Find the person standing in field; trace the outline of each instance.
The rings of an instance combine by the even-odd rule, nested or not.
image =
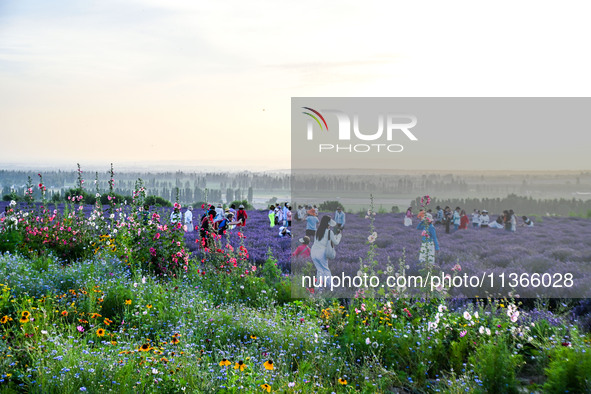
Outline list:
[[[424,219],[425,213],[425,209],[423,208],[422,207],[417,215],[417,219],[420,221],[422,221]]]
[[[345,226],[346,220],[346,215],[341,206],[338,206],[334,216],[334,219],[337,224],[338,227],[339,225],[340,230],[343,230]]]
[[[446,234],[449,234],[450,232],[450,226],[452,222],[453,216],[451,210],[452,209],[448,206],[446,206],[444,212],[445,230]]]
[[[454,230],[458,230],[460,224],[461,218],[460,211],[460,207],[456,207],[455,211],[453,212],[452,221],[454,226]]]
[[[481,215],[480,216],[480,227],[483,228],[488,228],[489,226],[490,219],[487,210],[483,210]]]
[[[194,231],[192,210],[193,210],[192,206],[188,206],[184,216],[185,231],[190,232]]]
[[[287,227],[291,227],[292,221],[292,207],[290,206],[286,207],[288,208],[286,212],[286,217]]]
[[[511,231],[511,216],[508,210],[504,210],[503,213],[503,219],[504,229],[507,231]]]
[[[418,230],[422,230],[421,235],[421,246],[419,256],[419,263],[428,263],[432,265],[435,263],[435,253],[440,250],[435,228],[432,222],[432,216],[429,214],[427,214],[417,227]]]
[[[237,217],[236,217],[239,222],[240,223],[236,226],[245,226],[248,215],[244,208],[244,205],[241,204],[237,212]]]
[[[408,227],[412,225],[412,217],[413,219],[412,207],[409,207],[406,212],[405,215],[404,222],[404,226]]]
[[[472,226],[476,228],[480,227],[480,213],[478,209],[474,209],[472,216]]]
[[[275,212],[275,206],[273,205],[271,205],[269,209],[268,216],[270,223],[270,227],[272,228],[274,227],[276,223]]]
[[[442,224],[444,221],[444,213],[443,209],[439,206],[436,207],[437,211],[435,220],[435,224]]]
[[[459,229],[467,229],[470,221],[467,215],[465,210],[461,210],[460,217],[460,224]]]
[[[310,239],[314,239],[319,222],[315,211],[312,207],[307,213],[306,224],[306,233],[305,231],[306,236],[310,237]]]
[[[509,211],[510,219],[510,224],[511,226],[510,231],[512,232],[516,232],[517,224],[517,217],[512,209]]]
[[[325,287],[331,280],[331,272],[328,266],[328,258],[332,259],[335,255],[334,246],[339,245],[342,235],[341,233],[335,234],[330,228],[336,226],[336,222],[326,215],[321,220],[315,235],[315,242],[311,249],[311,258],[317,270],[316,279],[319,279],[318,287]]]

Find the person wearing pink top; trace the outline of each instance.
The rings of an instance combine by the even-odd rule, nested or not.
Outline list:
[[[309,258],[310,256],[310,249],[311,251],[309,244],[311,239],[307,236],[304,237],[299,239],[300,244],[301,243],[292,254],[292,257],[298,257]]]

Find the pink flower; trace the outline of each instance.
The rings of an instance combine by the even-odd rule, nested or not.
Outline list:
[[[83,327],[79,325],[78,327],[77,325],[77,330],[80,332],[84,332],[84,328]]]
[[[467,333],[467,332],[468,331],[464,330],[460,332],[460,337],[464,337]]]

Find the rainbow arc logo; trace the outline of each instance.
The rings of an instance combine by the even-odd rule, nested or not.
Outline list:
[[[321,130],[326,129],[328,132],[328,128],[327,123],[323,116],[317,111],[309,107],[301,107],[311,112],[302,112],[302,113],[307,115],[314,119],[318,124]],[[321,124],[320,120],[317,118],[319,117],[322,121],[322,122]],[[323,127],[322,123],[323,123],[325,127]]]

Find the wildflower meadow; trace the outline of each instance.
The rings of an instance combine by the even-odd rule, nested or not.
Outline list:
[[[312,289],[296,290],[289,258],[301,235],[294,229],[294,238],[278,237],[278,228],[269,226],[267,211],[249,210],[245,225],[217,232],[186,231],[182,223],[169,221],[172,208],[146,207],[147,189],[139,179],[129,202],[114,197],[113,188],[104,192],[84,185],[81,178],[78,187],[96,196],[96,204],[84,204],[82,194],[69,196],[66,204],[46,201],[42,174],[23,202],[6,201],[0,207],[5,213],[0,228],[0,391],[41,393],[108,392],[134,393],[235,392],[330,393],[334,392],[401,393],[522,393],[591,393],[591,303],[588,299],[560,298],[522,298],[517,294],[499,297],[489,294],[468,298],[440,291],[409,295],[394,292],[374,293],[364,288],[351,298],[320,296]],[[532,264],[553,265],[591,262],[591,221],[579,218],[538,218],[534,228],[521,228],[514,234],[492,229],[473,229],[447,234],[437,228],[441,250],[435,258],[436,267],[465,272],[511,267],[526,272]],[[375,272],[406,270],[420,274],[435,268],[419,260],[419,252],[428,234],[403,226],[403,214],[374,212],[370,207],[369,212],[349,212],[342,242],[336,249],[337,257],[330,263],[332,271]],[[33,190],[41,191],[41,200],[32,199]]]

